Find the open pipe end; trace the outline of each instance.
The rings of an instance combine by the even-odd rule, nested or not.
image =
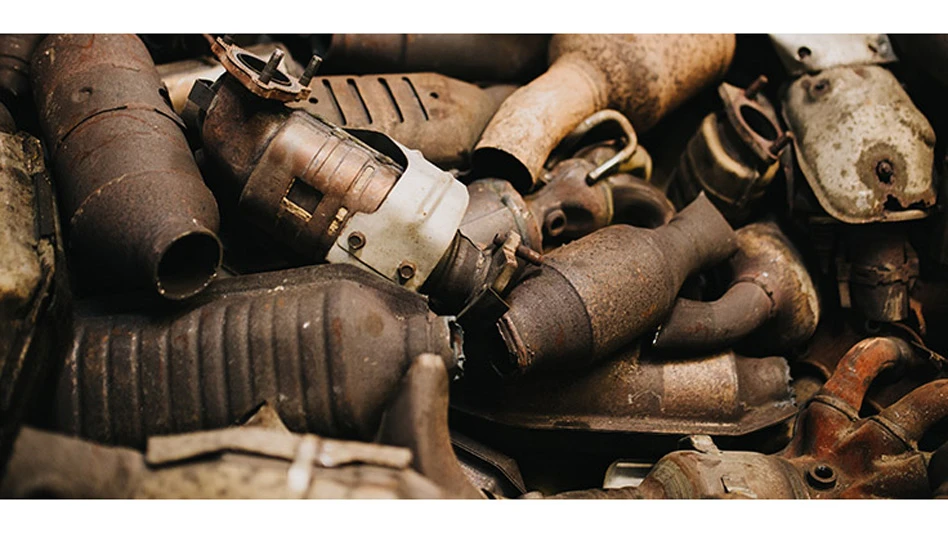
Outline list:
[[[191,297],[203,290],[214,278],[222,260],[222,245],[214,234],[206,230],[186,233],[173,240],[165,249],[158,262],[155,277],[158,293],[167,298],[173,300],[181,300]]]
[[[493,147],[483,147],[475,150],[472,156],[472,166],[477,178],[491,177],[504,179],[510,182],[519,193],[528,194],[534,187],[535,181],[526,165],[514,155],[502,149]]]

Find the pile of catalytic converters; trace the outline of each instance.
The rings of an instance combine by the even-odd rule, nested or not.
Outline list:
[[[948,303],[948,223],[942,179],[948,174],[948,35],[459,35],[169,35],[0,35],[0,498],[948,498]]]

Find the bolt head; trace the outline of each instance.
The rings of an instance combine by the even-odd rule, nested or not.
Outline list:
[[[410,279],[415,275],[416,269],[415,265],[412,263],[407,261],[403,261],[398,268],[398,276],[402,281],[406,281]]]
[[[347,241],[348,245],[351,250],[356,250],[360,249],[364,247],[366,243],[365,236],[360,232],[356,231],[349,234]]]

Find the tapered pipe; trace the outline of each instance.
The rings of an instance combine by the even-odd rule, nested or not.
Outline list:
[[[735,35],[597,35],[554,35],[550,44],[551,65],[547,72],[513,94],[502,104],[483,133],[473,156],[474,170],[479,175],[509,179],[522,193],[530,190],[539,179],[544,163],[554,147],[583,120],[598,111],[608,108],[616,109],[626,115],[639,133],[645,132],[667,113],[724,75],[732,59],[735,47]]]
[[[384,409],[415,356],[430,352],[443,358],[446,367],[454,371],[461,343],[450,319],[432,314],[421,296],[349,265],[325,265],[220,280],[184,308],[132,310],[119,314],[104,314],[87,309],[76,316],[75,334],[67,354],[56,397],[55,426],[62,431],[106,443],[142,446],[148,436],[224,427],[235,422],[265,400],[271,403],[291,430],[372,439]]]
[[[742,347],[749,352],[770,354],[794,347],[812,337],[819,319],[819,302],[815,287],[798,253],[776,224],[769,222],[748,225],[737,231],[738,251],[730,260],[732,285],[721,298],[713,302],[699,302],[679,298],[668,319],[661,326],[652,345],[658,349],[699,350],[718,349],[746,339]]]
[[[688,275],[725,259],[736,250],[736,235],[715,207],[702,194],[666,225],[654,230],[622,225],[610,226],[555,250],[546,256],[542,268],[513,289],[508,298],[510,309],[496,324],[506,349],[493,354],[495,367],[502,373],[521,373],[540,367],[557,367],[585,365],[614,352],[657,325],[668,313],[681,286]]]
[[[184,299],[201,291],[212,280],[221,261],[221,246],[215,234],[220,223],[215,199],[204,184],[185,139],[180,121],[168,105],[161,81],[145,46],[133,35],[66,35],[52,35],[42,41],[33,57],[32,72],[33,89],[67,224],[68,246],[82,275],[98,281],[105,290],[149,286],[168,299]]]

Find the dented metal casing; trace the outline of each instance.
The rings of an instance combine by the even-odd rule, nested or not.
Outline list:
[[[895,54],[889,38],[886,34],[770,34],[770,38],[779,58],[790,75],[795,76],[806,73],[813,73],[833,68],[875,64],[886,64],[899,60]]]
[[[549,39],[548,35],[528,34],[334,34],[327,54],[326,70],[338,73],[433,72],[437,72],[469,81],[496,81],[517,82],[528,81],[544,70]]]
[[[228,73],[219,80],[203,121],[202,136],[206,152],[226,171],[231,196],[237,198],[238,210],[257,226],[311,260],[350,263],[413,290],[420,288],[451,246],[468,201],[465,186],[424,159],[418,151],[409,150],[381,134],[364,130],[350,134],[302,111],[292,111],[281,104],[256,97]]]
[[[136,35],[65,34],[49,36],[40,43],[32,60],[33,89],[63,211],[72,263],[86,281],[94,281],[96,290],[109,291],[150,286],[155,292],[169,299],[184,299],[201,291],[214,277],[221,260],[221,245],[215,235],[220,222],[216,202],[203,181],[185,139],[180,120],[171,109],[149,53]]]
[[[719,349],[737,344],[742,353],[771,355],[788,351],[807,341],[815,332],[820,316],[819,299],[816,288],[798,252],[774,222],[748,224],[737,231],[738,250],[729,261],[731,285],[722,297],[712,302],[703,302],[679,298],[671,312],[659,328],[651,344],[656,348],[666,350],[702,350]]]
[[[702,189],[731,223],[741,222],[747,218],[754,203],[762,197],[780,167],[778,157],[784,147],[777,144],[785,133],[770,102],[760,91],[760,87],[741,89],[724,82],[718,90],[724,105],[724,111],[710,114],[703,120],[699,129],[689,141],[672,178],[679,193],[681,205],[690,202]]]
[[[509,86],[506,91],[488,91],[474,85],[436,73],[419,73],[316,77],[311,84],[312,92],[307,99],[289,104],[290,108],[301,109],[342,127],[365,129],[384,133],[396,141],[422,153],[426,159],[444,169],[468,168],[475,143],[505,96],[516,88]]]
[[[510,309],[495,323],[501,341],[487,354],[501,375],[520,374],[540,368],[564,368],[588,365],[612,354],[659,324],[671,309],[681,285],[690,274],[728,258],[736,250],[737,240],[733,230],[705,196],[701,195],[667,224],[654,230],[622,225],[609,226],[557,249],[545,256],[543,265],[513,288],[506,299]]]
[[[790,385],[789,367],[782,357],[750,358],[737,355],[732,351],[675,360],[640,357],[637,349],[631,347],[584,371],[531,376],[502,386],[496,391],[477,390],[471,387],[452,398],[452,406],[459,410],[501,425],[543,430],[657,434],[687,434],[698,432],[716,435],[743,435],[787,421],[797,413]]]
[[[18,426],[34,398],[43,392],[39,388],[58,347],[61,313],[53,310],[64,306],[65,277],[58,218],[52,186],[44,164],[42,147],[39,140],[23,132],[4,131],[0,127],[0,204],[3,208],[0,218],[0,473],[10,451]]]
[[[639,134],[648,130],[663,116],[708,85],[723,76],[733,58],[735,39],[733,34],[704,35],[649,35],[564,34],[554,36],[550,43],[550,66],[547,72],[515,92],[503,102],[485,129],[473,155],[474,172],[481,177],[496,177],[509,180],[522,193],[528,193],[539,180],[544,163],[557,145],[582,121],[599,110],[613,109],[625,114]]]
[[[269,401],[292,431],[313,431],[325,436],[369,439],[374,436],[384,409],[415,356],[425,352],[439,355],[450,372],[456,372],[462,352],[460,334],[451,318],[431,314],[423,297],[349,265],[323,265],[223,279],[182,307],[131,309],[100,308],[91,302],[77,313],[72,342],[60,377],[55,400],[55,427],[62,431],[100,442],[141,447],[149,436],[224,427],[235,422],[263,401]]]
[[[892,73],[882,67],[870,65],[855,67],[839,67],[800,77],[791,84],[784,99],[783,114],[796,140],[796,162],[822,208],[832,217],[844,223],[855,224],[923,219],[935,202],[933,171],[935,134],[927,119],[915,106]]]
[[[0,481],[0,498],[22,498],[247,499],[317,499],[444,498],[453,496],[410,468],[412,453],[404,448],[359,442],[329,439],[310,434],[299,434],[259,427],[237,427],[209,431],[149,438],[146,454],[127,448],[106,446],[31,428],[24,428],[17,441],[8,472]]]

